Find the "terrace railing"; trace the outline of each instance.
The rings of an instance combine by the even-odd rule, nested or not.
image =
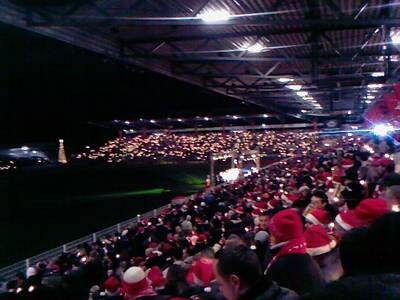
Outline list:
[[[86,242],[89,243],[95,242],[96,240],[104,238],[117,232],[120,232],[126,228],[134,226],[141,218],[150,218],[158,215],[166,208],[170,208],[171,204],[166,205],[158,208],[119,223],[104,229],[68,243],[57,247],[32,257],[30,257],[6,267],[0,269],[0,282],[8,281],[15,278],[17,273],[21,272],[26,275],[26,270],[37,263],[42,261],[46,261],[55,258],[63,253],[71,252],[76,250],[78,246]],[[290,159],[290,157],[276,162],[272,163],[260,169],[266,169],[276,165],[283,161]],[[196,195],[191,195],[181,200],[183,203],[194,198]],[[228,185],[230,184],[224,183],[223,185]]]

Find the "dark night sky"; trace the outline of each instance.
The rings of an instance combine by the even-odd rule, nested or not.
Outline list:
[[[12,144],[45,142],[63,137],[70,140],[75,144],[81,144],[90,141],[90,136],[99,130],[87,125],[88,121],[137,118],[153,118],[173,116],[180,117],[199,115],[218,115],[238,113],[260,113],[260,108],[249,105],[243,105],[240,101],[210,92],[204,89],[150,72],[128,70],[120,64],[113,62],[109,59],[65,43],[7,25],[0,23],[0,96],[1,101],[0,124],[1,145]]]

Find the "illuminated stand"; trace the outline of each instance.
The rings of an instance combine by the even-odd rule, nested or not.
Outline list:
[[[58,158],[58,162],[63,164],[67,163],[66,152],[65,154],[64,144],[64,140],[62,139],[60,139],[59,142]]]
[[[222,160],[231,159],[231,169],[226,171],[235,170],[242,170],[243,166],[243,162],[251,160],[255,162],[256,169],[258,170],[260,167],[260,154],[259,150],[247,150],[243,151],[238,152],[238,151],[225,152],[211,153],[210,158],[210,170],[211,186],[215,186],[215,161]]]

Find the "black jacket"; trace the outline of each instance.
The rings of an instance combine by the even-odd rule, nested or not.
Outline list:
[[[300,299],[305,300],[316,300],[318,299],[331,300],[389,300],[400,299],[400,274],[377,274],[375,275],[367,275],[346,277],[328,284],[321,289],[313,293],[305,295]]]
[[[307,292],[320,288],[324,283],[322,273],[316,262],[307,254],[289,254],[278,258],[270,267],[267,272],[267,275],[269,279],[277,282],[280,286],[285,287],[294,291],[301,295]]]
[[[240,296],[237,300],[266,300],[264,299],[273,300],[296,300],[300,298],[294,292],[282,287],[278,286],[275,282],[271,281],[265,276],[256,283],[253,287],[246,291],[246,293]]]

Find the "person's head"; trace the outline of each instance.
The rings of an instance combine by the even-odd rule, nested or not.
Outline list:
[[[316,190],[312,195],[311,200],[311,204],[310,202],[311,207],[315,209],[319,208],[320,209],[324,209],[325,207],[328,203],[328,198],[324,191]]]
[[[368,269],[370,268],[370,264],[368,262],[370,259],[370,250],[368,246],[367,240],[368,228],[367,226],[360,226],[352,229],[343,236],[341,240],[339,248],[340,258],[345,277],[346,276],[352,276],[364,274],[368,273]]]
[[[302,237],[303,237],[303,224],[300,217],[296,211],[292,209],[286,209],[279,212],[272,217],[269,228],[271,234],[270,241],[271,247],[279,243]]]
[[[262,275],[262,270],[257,255],[245,245],[239,244],[232,244],[231,246],[227,246],[222,250],[214,267],[214,270],[220,290],[226,298],[228,300],[236,300],[248,290],[251,286],[257,282]]]
[[[394,186],[387,187],[385,193],[384,198],[389,208],[392,208],[394,204],[395,205],[399,205],[400,203],[400,185],[392,185]]]
[[[400,212],[389,212],[378,218],[370,227],[368,235],[369,251],[369,256],[371,259],[367,260],[375,273],[400,273],[400,230]]]
[[[267,230],[269,226],[270,218],[269,214],[266,212],[264,212],[260,214],[258,218],[258,225],[261,230]]]

